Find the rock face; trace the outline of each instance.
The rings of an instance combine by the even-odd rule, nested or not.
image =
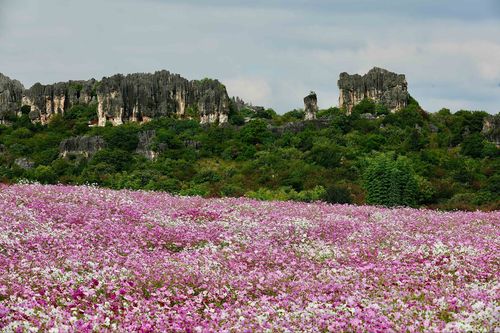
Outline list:
[[[255,106],[250,103],[246,103],[243,99],[237,96],[238,97],[233,97],[231,98],[231,102],[235,107],[237,111],[240,111],[246,109],[252,111],[256,113],[265,111],[265,107],[261,106]]]
[[[97,117],[99,126],[104,126],[108,121],[115,125],[131,122],[146,122],[154,118],[165,116],[171,116],[187,118],[199,118],[201,123],[224,123],[228,121],[229,105],[230,101],[224,86],[216,80],[207,79],[190,81],[177,74],[172,74],[165,70],[152,73],[140,73],[125,75],[118,74],[110,77],[105,77],[100,81],[95,80],[62,82],[48,85],[36,84],[26,91],[20,83],[0,74],[0,121],[6,119],[8,115],[18,114],[22,105],[29,107],[29,115],[33,122],[40,122],[45,125],[53,114],[62,114],[74,105],[79,104],[87,105],[96,102],[98,111]]]
[[[404,74],[397,74],[378,67],[375,67],[366,74],[362,76],[357,74],[351,75],[345,72],[341,73],[338,82],[338,86],[340,91],[339,98],[339,107],[346,109],[350,115],[353,107],[365,98],[370,99],[385,106],[392,112],[397,111],[407,106],[409,99],[409,95],[407,91],[407,83]]]
[[[316,93],[312,91],[311,91],[309,95],[305,97],[304,96],[304,100],[305,120],[311,120],[316,119],[316,113],[318,112],[317,97]]]
[[[0,124],[6,123],[10,117],[15,117],[19,113],[21,105],[22,96],[24,89],[23,85],[17,80],[12,80],[8,77],[0,73]]]
[[[97,80],[92,79],[88,81],[77,81],[61,82],[48,85],[44,85],[37,83],[30,88],[24,91],[22,99],[22,105],[30,107],[29,117],[34,122],[40,122],[45,125],[53,114],[62,114],[74,105],[79,104],[87,105],[96,100],[96,96],[95,89]]]
[[[154,130],[146,130],[148,131],[139,132],[138,135],[138,139],[139,139],[137,148],[136,149],[136,153],[142,155],[148,159],[153,160],[157,157],[159,153],[153,150],[152,143],[153,145],[153,139],[154,139],[156,135],[156,131]]]
[[[497,145],[497,147],[500,147],[500,113],[498,114],[489,116],[484,118],[483,123],[482,134],[491,142]]]
[[[98,151],[106,147],[105,141],[102,137],[98,136],[78,136],[63,140],[60,144],[59,148],[59,152],[61,157],[67,157],[71,155],[77,155],[81,156],[90,157]]]
[[[25,157],[20,157],[15,160],[14,163],[19,167],[26,170],[31,169],[34,167],[35,163],[31,160]]]
[[[132,74],[124,76],[119,74],[108,78],[103,78],[97,90],[98,110],[98,126],[104,126],[107,120],[115,126],[129,121],[145,121],[162,116],[193,117],[200,116],[200,123],[224,123],[228,121],[229,99],[225,87],[216,80],[209,79],[189,81],[176,74],[172,74],[167,71],[160,71],[153,74]]]

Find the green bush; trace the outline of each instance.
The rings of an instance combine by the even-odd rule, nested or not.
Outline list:
[[[484,139],[479,133],[473,133],[465,138],[462,143],[461,146],[461,154],[475,158],[478,158],[482,156],[484,147],[485,146]]]
[[[41,183],[46,184],[54,183],[57,179],[57,175],[50,165],[49,166],[39,165],[34,171],[34,178]]]
[[[369,204],[381,205],[390,207],[393,206],[415,206],[417,203],[418,185],[412,168],[408,159],[401,157],[395,158],[390,155],[382,154],[369,161],[369,164],[364,174],[364,185],[367,192],[366,202]]]
[[[325,195],[325,201],[331,203],[348,204],[352,203],[352,200],[351,195],[348,189],[344,187],[334,185],[332,186],[327,187]]]

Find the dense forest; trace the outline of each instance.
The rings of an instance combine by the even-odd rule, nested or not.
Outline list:
[[[53,184],[91,184],[118,189],[127,188],[170,192],[175,194],[211,197],[226,196],[245,196],[263,200],[325,201],[335,203],[376,204],[388,206],[421,206],[443,209],[500,209],[500,150],[480,133],[487,113],[476,111],[460,111],[453,114],[447,108],[435,113],[424,112],[412,98],[409,106],[393,114],[368,99],[356,105],[350,115],[335,107],[318,111],[316,120],[304,121],[304,110],[294,110],[278,116],[272,109],[253,110],[232,106],[228,125],[199,125],[195,112],[190,113],[191,119],[158,118],[144,124],[130,123],[119,126],[91,127],[96,117],[96,106],[75,105],[63,115],[54,115],[48,125],[33,124],[28,117],[29,109],[23,108],[22,116],[14,118],[9,126],[0,125],[0,180],[5,183],[29,180]],[[61,141],[74,136],[101,137],[104,146],[88,154],[64,154]],[[154,133],[147,147],[154,152],[154,158],[148,157],[137,149],[141,134],[146,132]]]

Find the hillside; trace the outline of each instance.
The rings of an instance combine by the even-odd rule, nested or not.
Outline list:
[[[165,71],[148,74],[118,75],[98,81],[82,81],[77,91],[74,81],[24,90],[18,81],[5,81],[0,96],[0,109],[17,111],[0,126],[0,180],[7,184],[25,179],[48,184],[93,184],[116,189],[143,189],[209,197],[234,197],[245,196],[265,200],[325,201],[335,203],[377,204],[388,206],[421,206],[444,209],[487,210],[500,209],[499,115],[493,116],[485,112],[464,110],[454,113],[446,109],[433,113],[425,112],[409,94],[405,76],[379,68],[374,68],[364,75],[341,73],[339,79],[340,107],[318,109],[318,97],[313,91],[304,98],[304,108],[278,115],[274,110],[248,104],[237,98],[228,99],[224,86],[213,80],[189,81]]]
[[[315,204],[284,202],[263,202],[247,199],[204,199],[197,197],[178,197],[159,193],[108,190],[90,187],[23,185],[10,186],[0,185],[0,282],[0,330],[8,331],[57,329],[84,332],[109,330],[118,331],[232,332],[237,331],[293,331],[312,332],[393,331],[492,332],[497,324],[498,292],[499,212],[443,212],[409,209],[388,209],[366,206]]]

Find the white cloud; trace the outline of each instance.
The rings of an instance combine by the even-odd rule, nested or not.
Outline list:
[[[272,102],[272,90],[270,85],[265,79],[253,77],[238,77],[234,78],[228,78],[222,80],[226,86],[229,95],[234,96],[238,96],[247,102],[251,102],[255,105],[270,105]]]

